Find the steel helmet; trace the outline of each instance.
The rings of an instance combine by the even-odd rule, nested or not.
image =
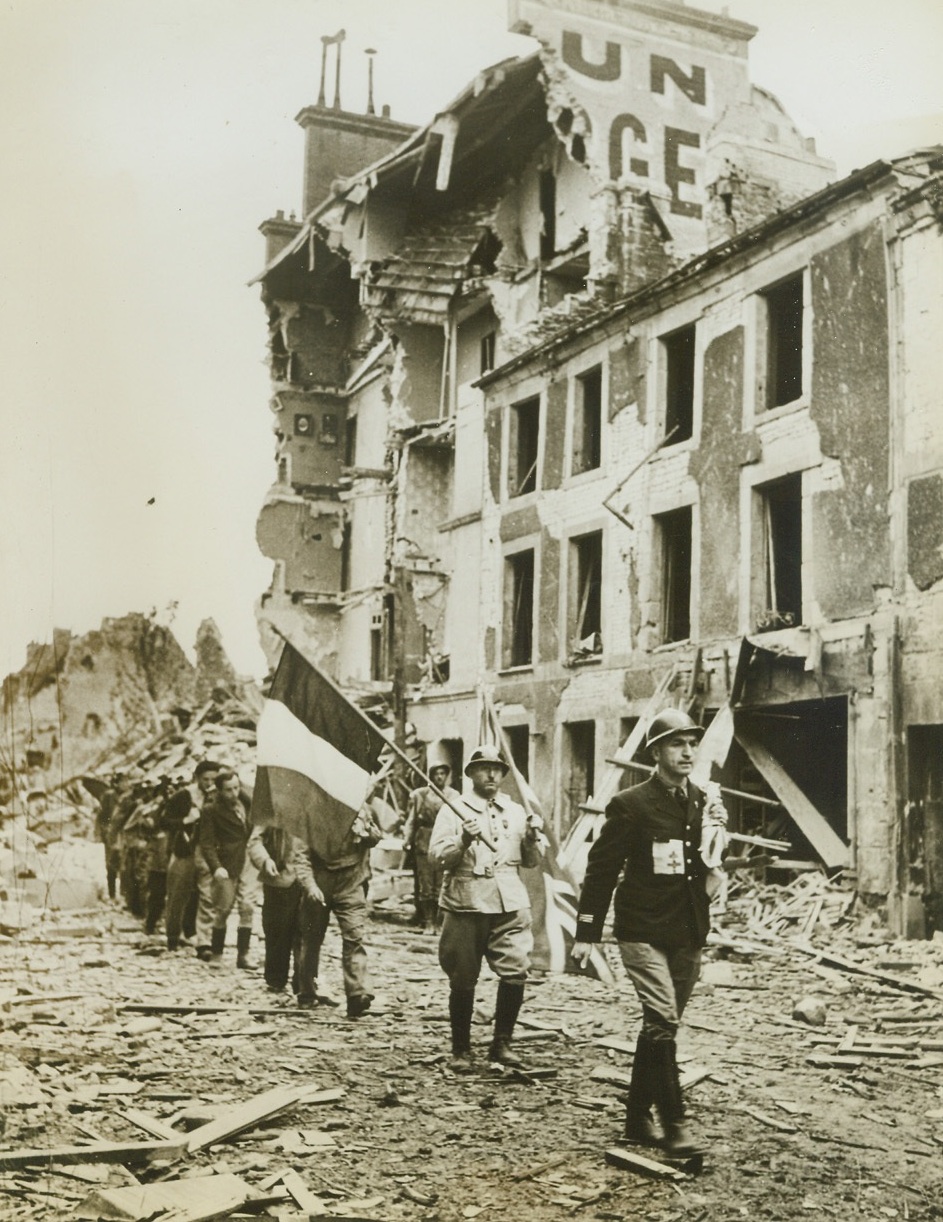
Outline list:
[[[496,765],[500,766],[506,775],[509,770],[509,766],[496,746],[488,744],[476,746],[465,766],[464,771],[465,775],[470,775],[470,769],[477,765],[483,764]]]
[[[699,725],[686,713],[678,709],[668,708],[659,713],[652,721],[649,726],[646,739],[646,747],[650,748],[657,742],[678,733],[693,733],[699,737],[703,735],[704,729]]]

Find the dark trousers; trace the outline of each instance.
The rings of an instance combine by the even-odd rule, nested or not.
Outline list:
[[[293,953],[297,964],[300,933],[300,911],[302,892],[300,884],[296,882],[289,887],[263,886],[262,923],[265,947],[264,977],[267,985],[275,989],[283,989],[287,983]]]
[[[164,910],[167,887],[167,870],[159,871],[152,870],[148,871],[145,923],[145,931],[150,934],[155,932],[157,924]]]

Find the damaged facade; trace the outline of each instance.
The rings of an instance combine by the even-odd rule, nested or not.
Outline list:
[[[269,318],[278,475],[259,520],[259,543],[276,566],[259,621],[294,639],[352,690],[390,696],[399,723],[451,750],[456,769],[479,736],[481,684],[493,693],[514,754],[562,834],[587,804],[615,751],[658,690],[705,721],[731,705],[736,735],[723,772],[740,828],[790,839],[795,857],[854,872],[860,892],[888,902],[892,926],[911,935],[943,928],[943,653],[941,649],[943,462],[936,355],[941,318],[943,154],[938,148],[865,168],[840,181],[771,95],[749,82],[747,53],[753,26],[666,0],[511,0],[512,26],[537,38],[538,51],[484,71],[421,130],[320,105],[299,115],[308,140],[303,221],[266,221],[267,264],[259,279]],[[372,161],[355,167],[343,151],[370,136]]]

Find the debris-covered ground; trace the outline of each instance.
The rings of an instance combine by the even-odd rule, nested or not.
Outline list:
[[[533,982],[517,1044],[531,1065],[553,1073],[533,1080],[489,1069],[484,1059],[495,982],[482,983],[475,1037],[482,1056],[477,1076],[457,1078],[447,1068],[446,985],[437,965],[435,938],[408,925],[409,906],[393,897],[375,906],[369,944],[378,1000],[367,1017],[349,1022],[341,1005],[302,1013],[266,992],[259,973],[236,971],[232,949],[222,970],[211,969],[187,953],[169,954],[116,904],[41,919],[5,943],[0,980],[0,1078],[5,1126],[0,1142],[0,1217],[22,1219],[247,1217],[409,1219],[698,1219],[943,1218],[943,944],[887,941],[868,917],[848,919],[853,900],[815,873],[780,891],[742,883],[733,892],[681,1034],[681,1068],[694,1127],[710,1147],[701,1175],[657,1178],[606,1161],[616,1146],[638,1019],[632,989],[564,975]],[[327,997],[341,998],[339,945],[332,927],[320,986]],[[50,1150],[44,1166],[24,1149]]]

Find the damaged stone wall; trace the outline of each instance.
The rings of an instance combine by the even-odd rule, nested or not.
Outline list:
[[[215,686],[238,682],[212,620],[201,624],[197,638],[197,665],[192,665],[170,629],[150,615],[135,613],[103,621],[99,629],[80,636],[57,630],[53,645],[29,647],[26,666],[3,681],[4,740],[11,749],[3,764],[9,780],[10,767],[15,765],[18,789],[47,789],[83,772],[94,770],[98,761],[123,748],[131,749],[174,722],[172,715],[179,709],[193,709]]]

